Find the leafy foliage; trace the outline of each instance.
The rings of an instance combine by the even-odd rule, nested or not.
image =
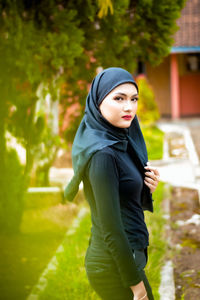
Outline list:
[[[142,131],[145,139],[146,147],[147,145],[148,156],[149,160],[158,160],[163,158],[163,150],[164,134],[160,129],[155,126],[142,126]]]
[[[98,18],[98,8],[94,1],[87,1],[88,7],[83,4],[83,0],[76,1],[77,17],[80,21],[80,27],[84,32],[83,48],[85,57],[77,58],[78,68],[73,69],[73,75],[74,80],[70,89],[75,95],[71,101],[71,96],[65,94],[64,100],[66,111],[71,104],[80,103],[79,111],[80,113],[79,117],[71,115],[71,121],[66,117],[68,121],[67,127],[63,127],[64,135],[68,141],[72,141],[76,130],[82,116],[84,109],[85,97],[88,85],[95,74],[96,68],[100,66],[104,68],[112,66],[116,66],[123,67],[132,73],[137,68],[137,61],[148,62],[154,65],[159,64],[164,57],[168,54],[173,43],[172,37],[176,30],[178,29],[175,22],[180,15],[180,11],[184,4],[184,0],[179,0],[171,2],[170,0],[164,1],[147,0],[133,1],[124,1],[120,0],[112,1],[113,13],[111,8],[109,9],[108,1],[102,1],[107,7],[107,14],[102,18]],[[84,82],[82,91],[78,90],[77,80]],[[70,7],[74,6],[71,2]],[[68,100],[72,102],[67,104]],[[74,100],[77,95],[78,99]]]
[[[183,7],[185,1],[181,0],[173,1],[173,3],[169,0],[165,1],[165,0],[160,1],[152,0],[128,1],[117,0],[113,2],[113,7],[114,13],[108,13],[105,18],[99,19],[93,16],[92,20],[94,21],[92,25],[85,21],[83,23],[82,12],[82,4],[79,0],[77,7],[78,16],[81,21],[80,26],[86,29],[85,33],[84,48],[92,50],[94,55],[98,60],[100,65],[104,67],[115,66],[120,66],[125,68],[132,72],[134,69],[137,59],[139,59],[144,62],[147,61],[155,65],[160,63],[163,57],[167,55],[173,43],[172,36],[178,28],[175,22],[180,15],[180,11]]]
[[[5,134],[6,130],[10,131],[26,149],[27,157],[24,172],[27,181],[29,175],[43,139],[47,138],[54,141],[54,136],[49,136],[48,125],[44,117],[36,115],[36,106],[38,99],[37,91],[43,84],[43,94],[51,94],[51,99],[57,100],[59,90],[63,91],[60,98],[63,105],[63,111],[60,125],[63,131],[63,135],[68,141],[72,140],[75,132],[84,110],[85,97],[87,93],[88,85],[95,74],[97,67],[121,66],[132,72],[135,68],[137,60],[157,64],[168,53],[173,41],[171,37],[177,28],[175,21],[179,15],[185,0],[176,0],[172,2],[168,0],[141,0],[137,1],[121,0],[112,1],[108,0],[67,1],[59,0],[0,0],[0,102],[1,106],[0,115],[0,142],[1,174],[5,174],[0,176],[0,200],[10,196],[6,192],[6,190],[6,165],[5,161],[7,153]],[[66,110],[69,116],[71,107],[73,107],[67,126],[63,126]],[[65,88],[60,88],[65,83]]]
[[[137,82],[139,89],[139,100],[138,109],[137,113],[139,117],[143,124],[148,125],[155,123],[160,117],[160,116],[157,104],[155,100],[155,96],[153,90],[149,84],[145,76],[142,76],[138,77]]]
[[[24,182],[23,189],[27,189],[28,179],[40,144],[45,135],[47,136],[49,131],[46,120],[43,116],[36,116],[36,104],[38,100],[37,92],[41,83],[45,86],[44,92],[50,93],[52,98],[57,100],[56,96],[62,79],[63,67],[71,72],[76,57],[81,55],[83,49],[81,45],[83,38],[82,30],[77,27],[79,23],[76,17],[76,11],[72,9],[66,11],[54,1],[44,1],[42,6],[34,1],[0,1],[0,35],[1,39],[0,50],[1,55],[0,64],[0,97],[1,101],[0,124],[0,154],[1,158],[0,193],[1,202],[18,201],[18,196],[14,199],[7,191],[7,180],[12,178],[9,170],[6,166],[7,149],[6,148],[5,133],[7,129],[15,136],[26,149],[26,165],[24,171]],[[11,216],[6,209],[9,224]],[[2,214],[5,207],[2,203]],[[16,210],[16,218],[20,217]]]

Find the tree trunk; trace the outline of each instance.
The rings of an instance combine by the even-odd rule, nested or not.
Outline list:
[[[32,138],[33,133],[34,135],[32,128],[34,127],[33,123],[36,103],[37,101],[34,95],[33,99],[29,117],[28,132],[26,129],[24,133],[24,137],[26,141],[26,163],[24,173],[25,183],[25,187],[27,190],[28,186],[29,186],[31,173],[34,162],[34,157],[31,150],[32,150],[33,145]]]

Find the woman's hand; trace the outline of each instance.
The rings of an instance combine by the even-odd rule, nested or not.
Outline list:
[[[144,167],[147,172],[145,172],[145,175],[144,182],[149,188],[152,194],[154,192],[157,187],[157,186],[159,182],[160,175],[158,171],[155,167],[150,166],[149,162],[148,162],[146,167]]]
[[[148,300],[147,292],[143,282],[142,280],[140,283],[134,286],[131,286],[131,289],[134,295],[134,300]]]

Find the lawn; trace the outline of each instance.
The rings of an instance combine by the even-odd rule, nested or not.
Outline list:
[[[74,234],[66,235],[62,245],[64,249],[64,252],[56,253],[56,258],[58,262],[58,267],[56,271],[50,271],[46,277],[48,279],[48,283],[46,289],[40,293],[38,299],[43,300],[65,300],[69,300],[73,299],[80,300],[97,300],[99,299],[95,293],[91,288],[88,283],[84,267],[84,258],[86,249],[88,245],[90,229],[91,225],[89,209],[88,212],[85,216],[81,221],[79,226]],[[87,207],[86,203],[82,204]],[[34,294],[37,290],[33,291]]]
[[[75,203],[69,203],[66,205],[59,204],[47,207],[40,207],[32,209],[25,209],[21,225],[21,230],[18,234],[10,235],[0,235],[0,298],[1,300],[14,299],[21,300],[25,299],[38,279],[41,273],[46,266],[65,236],[65,233],[71,224],[75,216],[77,215],[78,207]],[[42,199],[41,203],[45,203],[45,199]]]

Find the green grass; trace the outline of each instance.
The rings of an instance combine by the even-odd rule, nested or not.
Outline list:
[[[149,127],[142,126],[142,130],[145,140],[148,152],[149,158],[149,160],[155,160],[162,159],[163,155],[163,147],[164,133],[159,129],[155,126],[147,126]]]
[[[59,203],[59,204],[48,207],[43,207],[32,209],[25,209],[23,215],[22,222],[20,227],[21,231],[17,234],[9,235],[1,234],[0,237],[0,291],[1,289],[0,299],[26,299],[32,288],[36,283],[39,276],[46,266],[65,236],[66,231],[70,226],[78,211],[78,206],[74,203],[67,203],[67,205],[63,205]],[[36,193],[34,197],[38,197]]]
[[[85,270],[84,265],[84,259],[86,250],[88,246],[91,225],[90,216],[89,212],[83,219],[75,233],[71,235],[66,237],[63,242],[64,252],[56,254],[57,261],[59,266],[56,271],[48,274],[48,284],[45,290],[41,292],[38,299],[43,300],[69,300],[73,299],[80,300],[98,300],[100,299],[95,293],[90,286],[87,279]]]
[[[163,214],[161,206],[162,201],[164,197],[164,183],[160,182],[157,189],[153,194],[154,204],[154,213],[145,212],[145,217],[148,229],[149,229],[150,237],[149,258],[148,263],[146,269],[146,273],[153,290],[155,299],[157,300],[159,299],[159,295],[158,291],[160,283],[160,272],[164,262],[166,250],[167,246],[164,237],[164,227],[165,221],[162,216]]]
[[[100,299],[95,293],[89,285],[84,267],[84,258],[88,243],[90,232],[91,223],[90,218],[90,214],[88,213],[81,222],[76,232],[72,235],[66,237],[63,244],[64,248],[64,252],[57,254],[58,265],[58,269],[48,275],[48,284],[45,290],[40,295],[38,299],[41,300],[69,300],[73,299],[80,300],[98,300]],[[164,260],[165,250],[165,241],[163,240],[164,224],[162,217],[161,204],[163,197],[164,184],[161,182],[154,196],[155,202],[155,210],[154,214],[146,213],[146,219],[150,234],[149,261],[147,267],[147,275],[152,286],[155,295],[155,299],[159,300],[158,290],[160,282],[160,270]]]

